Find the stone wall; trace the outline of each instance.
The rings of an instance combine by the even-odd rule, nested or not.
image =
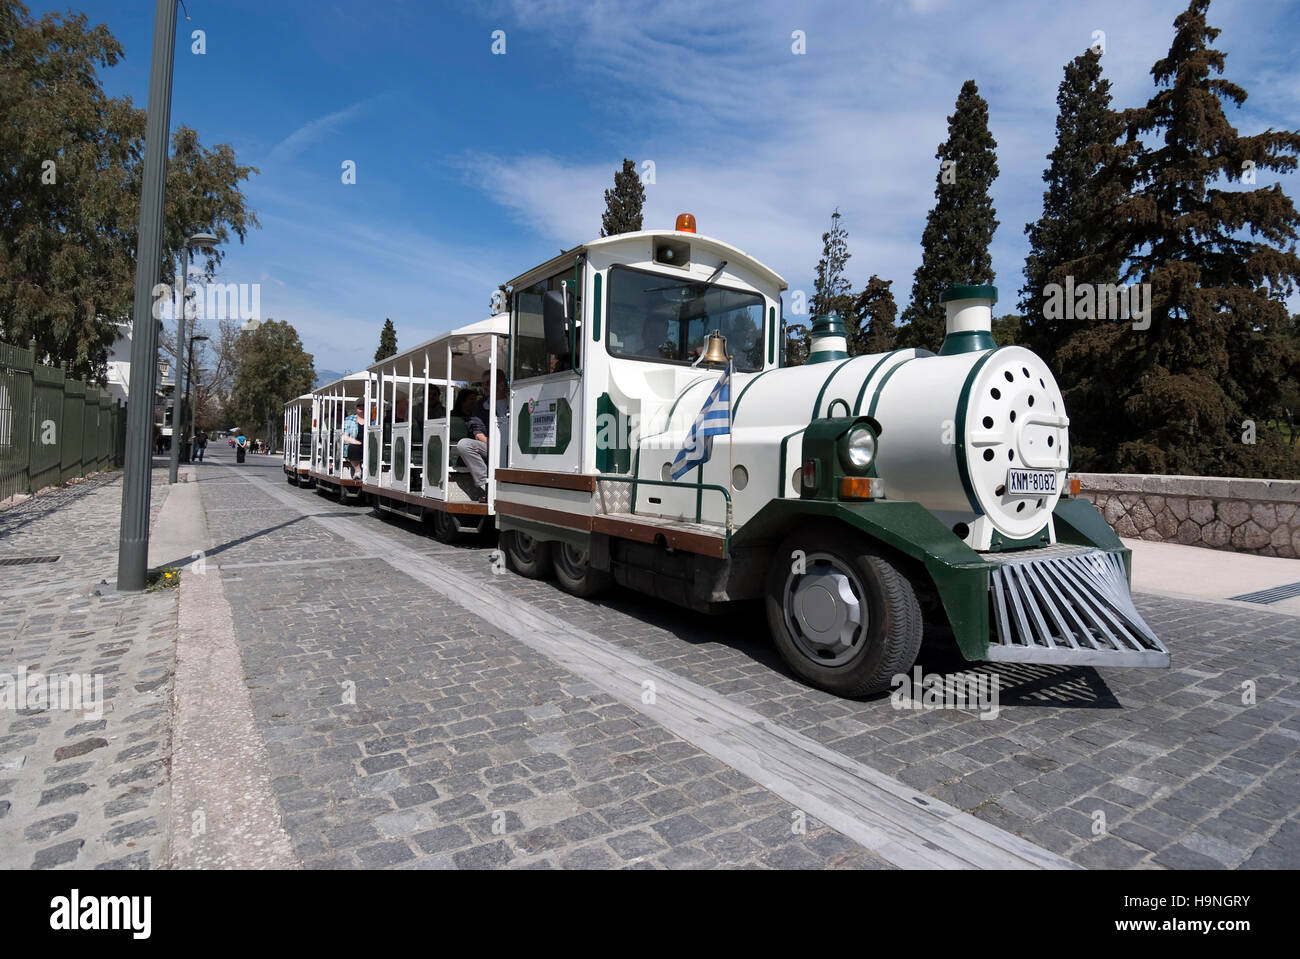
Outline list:
[[[1081,483],[1081,494],[1094,503],[1119,536],[1291,558],[1300,557],[1300,481],[1152,475],[1072,473]]]

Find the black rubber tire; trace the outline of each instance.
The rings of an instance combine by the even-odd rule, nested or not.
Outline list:
[[[442,510],[431,509],[431,521],[435,539],[442,543],[450,545],[456,543],[461,537],[461,532],[458,521],[449,513]]]
[[[597,595],[607,589],[612,581],[612,576],[608,571],[592,569],[585,560],[575,563],[565,548],[565,544],[556,542],[552,549],[552,558],[557,584],[568,593],[585,598]]]
[[[507,530],[500,535],[500,547],[505,555],[509,568],[523,576],[533,579],[544,579],[553,572],[552,545],[550,541],[539,541],[526,534],[513,530]]]
[[[774,555],[767,583],[765,603],[770,632],[783,659],[797,676],[814,687],[842,696],[856,697],[888,690],[892,676],[909,671],[915,662],[923,638],[923,618],[913,587],[886,552],[864,538],[837,526],[815,525],[790,535]],[[868,594],[865,598],[868,614],[867,636],[856,654],[845,663],[834,667],[818,663],[800,648],[786,626],[783,604],[786,585],[795,551],[800,549],[806,554],[827,553],[855,573]]]

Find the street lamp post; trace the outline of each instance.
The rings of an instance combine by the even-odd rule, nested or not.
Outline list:
[[[197,233],[187,238],[182,250],[182,271],[180,281],[180,296],[177,304],[177,382],[174,396],[178,398],[188,391],[188,385],[184,383],[186,368],[185,308],[188,285],[189,246],[194,246],[203,249],[211,249],[218,241],[217,237],[208,233]],[[169,469],[169,484],[177,483],[180,449],[180,405],[174,402],[172,420],[172,440]]]
[[[193,446],[196,430],[197,383],[195,385],[195,401],[192,405],[189,401],[190,387],[195,379],[193,371],[193,359],[194,355],[193,344],[198,341],[208,341],[209,337],[202,334],[197,334],[190,337],[188,350],[189,366],[187,373],[184,403],[189,407],[190,414],[190,427],[189,432],[191,447],[187,462],[193,462]]]
[[[157,360],[157,322],[153,313],[153,290],[162,256],[162,228],[176,26],[176,0],[157,0],[149,85],[134,292],[131,372],[118,559],[117,588],[123,591],[143,591],[147,581],[154,385]]]

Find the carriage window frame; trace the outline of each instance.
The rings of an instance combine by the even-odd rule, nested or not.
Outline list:
[[[513,383],[569,375],[581,375],[583,347],[583,286],[585,282],[586,256],[577,256],[574,263],[525,287],[511,289],[511,309],[509,361],[509,382]],[[547,370],[540,372],[522,372],[519,367],[520,357],[519,317],[520,297],[525,294],[535,295],[536,288],[545,283],[543,293],[562,289],[561,284],[566,281],[574,299],[570,330],[570,368],[561,370]],[[545,351],[545,340],[543,327],[542,344]]]
[[[604,343],[607,354],[612,358],[687,367],[691,367],[695,361],[622,352],[614,346],[610,338],[614,330],[615,314],[613,299],[615,271],[624,271],[681,283],[693,282],[702,283],[698,278],[677,276],[615,263],[606,270],[604,314]],[[708,288],[756,298],[760,319],[756,344],[764,347],[768,321],[767,316],[768,299],[762,292],[712,282]],[[764,349],[753,369],[740,363],[741,353],[733,353],[734,367],[737,372],[754,373],[762,371],[766,366]]]

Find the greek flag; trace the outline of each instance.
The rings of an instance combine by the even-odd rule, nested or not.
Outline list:
[[[711,392],[687,435],[684,445],[673,460],[672,479],[676,480],[696,466],[708,461],[712,453],[712,436],[730,433],[730,382],[731,370],[730,364]]]

